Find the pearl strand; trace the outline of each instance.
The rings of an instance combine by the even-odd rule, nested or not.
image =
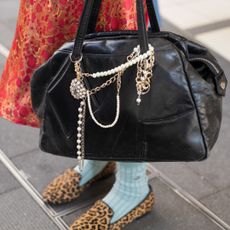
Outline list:
[[[154,51],[154,47],[150,44],[149,45],[149,49],[146,53],[139,55],[135,58],[126,62],[127,63],[121,64],[121,65],[114,68],[110,70],[98,72],[86,75],[89,76],[90,76],[94,78],[103,77],[118,73],[119,72],[123,72],[128,68],[149,57]],[[138,46],[134,48],[133,52],[137,52],[136,53],[140,52],[139,44]]]
[[[99,122],[98,121],[95,117],[92,110],[92,106],[91,105],[89,92],[87,90],[87,98],[88,106],[91,117],[96,124],[102,128],[110,128],[114,126],[115,126],[115,125],[117,122],[119,117],[120,111],[120,97],[118,93],[116,97],[117,102],[116,111],[116,115],[114,120],[111,124],[105,125]]]
[[[80,172],[83,168],[84,160],[84,132],[85,120],[86,104],[84,100],[83,99],[80,103],[80,107],[78,109],[78,119],[77,136],[76,144],[77,156],[77,160],[78,160],[80,164],[79,166]]]

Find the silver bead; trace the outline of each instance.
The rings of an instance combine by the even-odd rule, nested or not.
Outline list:
[[[78,127],[77,130],[80,131],[82,130],[81,127]]]
[[[81,146],[79,145],[77,145],[77,149],[81,149]]]
[[[81,155],[81,151],[77,151],[77,155],[81,156],[79,155]]]
[[[80,138],[79,140],[78,138],[77,143],[80,144],[81,142]]]
[[[81,138],[79,137],[83,136],[79,133],[77,135],[77,137]]]
[[[79,114],[78,117],[81,118],[84,116],[81,114]]]
[[[141,102],[141,98],[137,98],[136,101],[139,105]]]
[[[82,106],[86,104],[85,103],[84,101],[80,101],[82,102],[80,103]]]
[[[77,159],[80,160],[83,158],[80,156],[78,156]]]
[[[79,119],[78,124],[81,125],[82,123],[81,119],[80,121]]]

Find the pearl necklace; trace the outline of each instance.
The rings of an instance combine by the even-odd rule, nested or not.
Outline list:
[[[150,85],[155,58],[154,57],[154,47],[149,43],[149,49],[145,54],[140,54],[140,47],[139,45],[133,49],[133,51],[127,58],[127,62],[116,67],[110,70],[93,73],[83,73],[81,67],[81,59],[75,62],[74,67],[75,65],[76,78],[72,80],[70,87],[70,91],[73,97],[78,100],[81,100],[80,105],[78,109],[78,121],[77,134],[76,145],[77,159],[80,164],[80,170],[82,170],[84,165],[84,161],[85,149],[84,145],[85,125],[86,105],[88,105],[89,112],[92,119],[99,127],[104,128],[110,128],[114,127],[117,122],[119,118],[120,112],[120,98],[121,78],[125,70],[133,65],[137,64],[136,89],[137,87],[137,105],[140,105],[141,101],[141,96],[147,93],[150,89]],[[90,95],[94,94],[113,83],[115,80],[117,84],[116,107],[116,114],[113,122],[109,124],[103,124],[98,121],[94,115],[91,104]],[[95,88],[90,90],[86,89],[83,81],[84,77],[89,77],[96,78],[109,76],[111,75],[115,75],[109,79],[99,86]]]
[[[110,75],[125,71],[128,68],[142,61],[147,58],[154,52],[154,48],[153,46],[149,44],[149,50],[145,53],[141,55],[139,55],[133,59],[129,60],[125,63],[118,66],[112,69],[107,71],[103,71],[94,73],[83,73],[83,76],[96,78],[101,77],[103,77],[110,76]],[[139,45],[133,49],[133,53],[131,54],[135,54],[140,52],[140,47]]]

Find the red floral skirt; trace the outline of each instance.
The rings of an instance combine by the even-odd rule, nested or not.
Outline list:
[[[39,121],[32,110],[30,94],[30,79],[35,69],[47,60],[57,48],[58,48],[64,43],[73,39],[75,35],[84,4],[84,0],[21,0],[17,24],[14,38],[8,59],[7,60],[0,81],[0,116],[15,123],[27,125],[35,127],[39,127]],[[128,29],[133,30],[137,28],[136,21],[136,17],[135,0],[103,0],[97,24],[97,31],[127,30]]]

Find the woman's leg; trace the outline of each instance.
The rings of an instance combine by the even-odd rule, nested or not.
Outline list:
[[[73,169],[81,175],[81,178],[79,184],[81,186],[85,184],[90,180],[101,172],[104,168],[107,165],[108,161],[104,161],[90,160],[84,160],[84,166],[82,171],[81,172],[78,165]]]
[[[102,200],[111,207],[114,213],[110,223],[116,222],[116,221],[124,216],[140,203],[146,196],[148,194],[150,189],[148,183],[148,176],[146,175],[147,163],[136,163],[122,162],[118,162],[117,167],[116,180],[112,188],[108,194]]]

